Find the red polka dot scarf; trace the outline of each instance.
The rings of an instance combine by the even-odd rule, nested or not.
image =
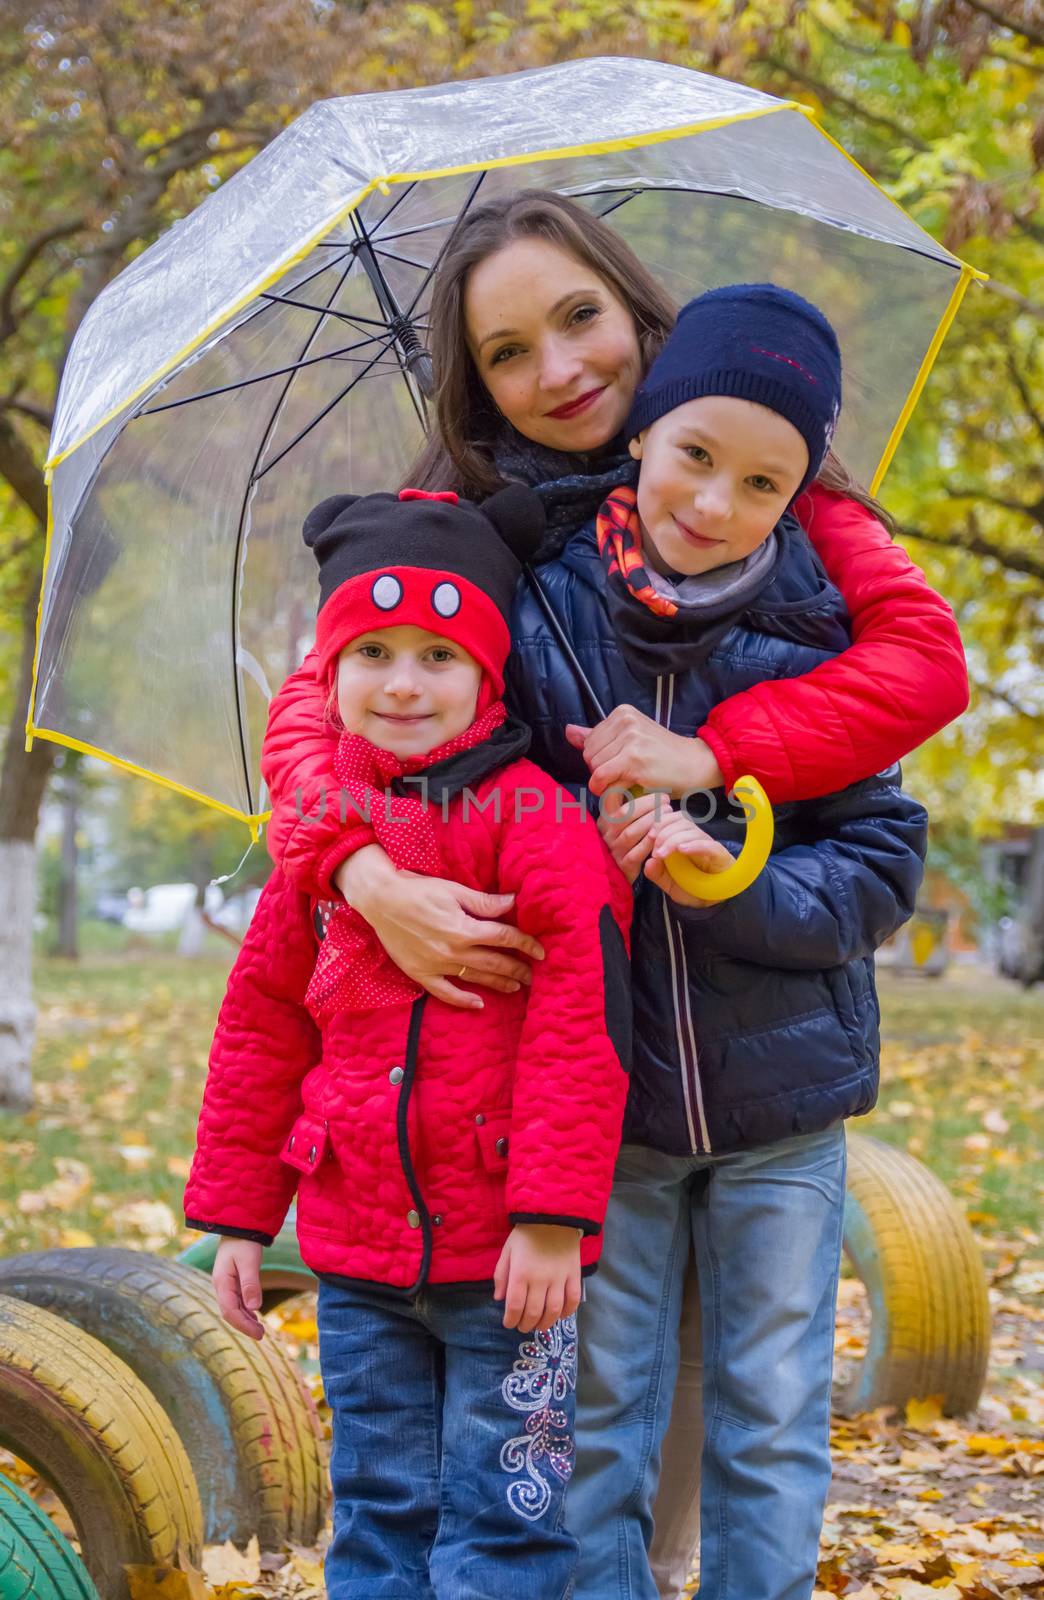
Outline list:
[[[365,825],[398,868],[436,877],[443,874],[432,805],[424,803],[419,785],[407,787],[394,781],[411,777],[485,743],[491,744],[487,772],[515,757],[518,748],[494,737],[507,721],[503,702],[495,701],[460,735],[424,755],[403,760],[358,735],[341,734],[333,767],[338,791],[333,803],[339,805],[347,827]],[[315,969],[305,997],[305,1004],[320,1027],[339,1011],[360,1011],[416,999],[423,991],[390,960],[371,926],[351,907],[338,902],[329,913]],[[465,780],[477,783],[482,762]]]

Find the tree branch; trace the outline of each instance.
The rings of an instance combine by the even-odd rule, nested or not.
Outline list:
[[[988,696],[1002,704],[1019,716],[1033,723],[1041,723],[1044,719],[1038,711],[1023,705],[1005,691],[970,674],[970,680],[977,691],[982,694]]]
[[[31,453],[9,421],[0,414],[0,474],[42,525],[47,526],[47,497],[43,474]]]
[[[1044,496],[1036,502],[1028,504],[1018,500],[995,494],[987,490],[965,486],[948,486],[943,486],[942,492],[947,498],[976,500],[1024,515],[1044,526]]]
[[[898,532],[903,539],[909,538],[948,549],[955,552],[972,553],[997,562],[1007,570],[1031,577],[1044,584],[1044,560],[1037,559],[1023,552],[1010,551],[977,533],[959,536],[949,536],[914,528],[908,528],[900,526]]]
[[[1044,415],[1036,409],[1030,389],[1016,361],[1013,351],[1008,350],[1007,363],[1014,384],[1019,394],[1027,413],[1031,419],[1043,441],[1044,439]]]
[[[970,9],[989,18],[1006,30],[1019,35],[1034,44],[1044,46],[1044,30],[1035,29],[1032,24],[1023,23],[1015,20],[985,0],[964,0],[964,4]]]
[[[903,143],[921,151],[928,151],[932,146],[917,134],[888,117],[869,110],[849,97],[777,57],[767,56],[762,58],[768,66],[804,85],[825,102],[841,106],[865,122],[883,127],[900,139]]]
[[[15,293],[19,284],[39,256],[51,243],[80,231],[86,225],[86,219],[79,217],[47,230],[28,243],[12,267],[0,293],[0,342],[16,331],[19,318],[14,305]]]
[[[53,425],[53,413],[44,407],[28,401],[20,400],[14,396],[10,396],[0,399],[0,411],[6,410],[15,412],[36,422],[49,433]]]
[[[1019,307],[1019,309],[1039,319],[1044,320],[1044,304],[1033,301],[1018,291],[993,278],[989,278],[981,287]]]

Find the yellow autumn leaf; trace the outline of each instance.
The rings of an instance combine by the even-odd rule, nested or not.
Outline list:
[[[164,1565],[160,1566],[128,1564],[125,1569],[130,1600],[210,1600],[207,1584],[200,1573],[190,1570],[175,1569]]]
[[[62,1248],[90,1248],[96,1243],[93,1236],[83,1230],[74,1228],[60,1230],[59,1237],[59,1243]]]
[[[918,1500],[935,1502],[944,1500],[943,1492],[936,1488],[926,1488],[917,1495]]]
[[[905,1409],[906,1422],[913,1430],[924,1430],[942,1419],[944,1395],[936,1394],[919,1399],[913,1399],[908,1402]]]
[[[999,1437],[982,1434],[970,1434],[965,1441],[965,1447],[969,1454],[975,1455],[984,1454],[994,1456],[1006,1455],[1014,1451],[1017,1447],[1015,1442]]]

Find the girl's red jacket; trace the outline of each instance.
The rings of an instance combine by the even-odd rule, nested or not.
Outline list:
[[[360,1012],[339,1012],[321,1034],[302,1002],[317,959],[322,918],[312,900],[277,872],[267,884],[231,974],[213,1042],[185,1208],[188,1226],[272,1243],[295,1193],[301,1255],[312,1270],[413,1292],[424,1283],[488,1282],[512,1222],[554,1222],[582,1229],[581,1262],[589,1270],[598,1256],[628,1086],[631,1021],[627,952],[633,893],[578,803],[529,761],[514,761],[433,813],[445,875],[481,891],[514,894],[516,924],[544,946],[529,988],[507,996],[482,988],[483,1010],[463,1011],[429,996]]]
[[[820,797],[888,768],[964,711],[968,703],[968,680],[963,648],[951,608],[930,586],[901,546],[892,542],[882,524],[860,504],[813,486],[795,508],[828,575],[844,597],[851,619],[853,643],[848,651],[802,678],[763,682],[715,707],[699,734],[712,749],[729,787],[743,774],[756,776],[774,804]],[[347,855],[368,837],[364,830],[345,831],[332,804],[323,811],[323,794],[335,791],[332,769],[336,740],[323,724],[325,695],[315,680],[313,652],[283,686],[271,705],[261,765],[274,805],[266,839],[274,861],[300,888],[323,898],[335,896],[330,877]]]

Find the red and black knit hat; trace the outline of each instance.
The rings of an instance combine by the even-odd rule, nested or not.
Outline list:
[[[433,494],[413,489],[365,496],[335,495],[318,504],[304,521],[303,536],[319,563],[320,599],[316,636],[320,681],[330,681],[340,650],[362,633],[393,626],[416,625],[458,642],[478,661],[491,680],[496,697],[502,693],[504,667],[510,647],[508,618],[521,564],[535,554],[546,525],[540,497],[523,485],[509,485],[478,506],[450,493]]]

